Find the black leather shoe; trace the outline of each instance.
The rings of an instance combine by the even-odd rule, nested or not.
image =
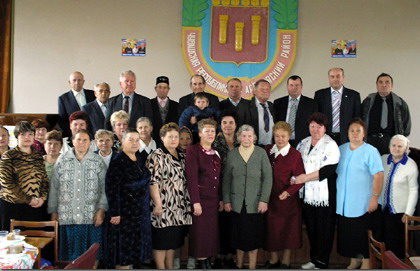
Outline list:
[[[217,258],[214,260],[213,269],[223,269],[223,259],[219,258]]]
[[[206,264],[206,269],[212,269],[212,266],[209,258],[208,258],[205,260]]]
[[[197,268],[200,269],[207,269],[207,265],[206,262],[207,264],[207,259],[205,260],[197,260]]]
[[[272,269],[279,268],[281,265],[280,261],[276,262],[278,263],[273,264],[269,261],[268,260],[262,268],[263,269]]]
[[[279,269],[290,269],[290,265],[288,265],[281,263],[279,267]]]

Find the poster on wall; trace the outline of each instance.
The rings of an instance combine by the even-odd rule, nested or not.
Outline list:
[[[357,56],[357,41],[355,40],[332,40],[331,43],[331,57],[336,58],[356,58]]]
[[[128,39],[124,38],[123,40],[122,38],[122,56],[146,56],[146,46],[147,44],[145,39]]]

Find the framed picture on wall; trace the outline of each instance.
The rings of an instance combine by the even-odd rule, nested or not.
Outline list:
[[[146,46],[147,44],[145,39],[129,39],[123,38],[122,41],[122,56],[146,56]]]
[[[332,40],[331,43],[331,57],[336,58],[356,58],[357,56],[357,41],[355,40]]]

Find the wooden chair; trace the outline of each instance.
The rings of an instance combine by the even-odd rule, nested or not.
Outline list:
[[[411,262],[410,259],[410,255],[415,255],[415,253],[410,253],[411,247],[410,245],[413,245],[413,234],[410,234],[410,232],[420,230],[420,221],[420,217],[416,216],[406,216],[405,227],[405,262],[407,263]]]
[[[96,269],[96,257],[98,253],[100,246],[100,244],[96,243],[94,243],[90,248],[75,260],[69,264],[63,269]]]
[[[386,269],[386,266],[384,258],[384,254],[386,250],[385,248],[385,244],[374,239],[373,235],[371,230],[368,230],[368,243],[369,247],[370,263],[370,269],[378,269],[378,260],[380,261],[382,265],[382,269]]]
[[[387,269],[413,269],[413,267],[405,263],[401,260],[391,251],[387,251],[384,253],[384,257]]]
[[[38,222],[32,221],[19,221],[11,218],[10,225],[10,232],[17,228],[22,229],[20,234],[28,237],[24,240],[28,243],[38,248],[39,250],[38,256],[36,260],[36,264],[34,265],[39,267],[41,256],[41,251],[49,242],[54,242],[54,261],[57,262],[58,258],[58,221],[42,221]],[[50,227],[54,230],[50,231],[45,230]]]

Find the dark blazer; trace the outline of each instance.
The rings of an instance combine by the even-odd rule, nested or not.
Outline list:
[[[295,144],[299,143],[303,139],[309,136],[309,126],[307,121],[310,116],[315,110],[315,104],[314,100],[305,96],[301,95],[298,106],[296,114],[295,127]],[[282,121],[286,121],[289,100],[289,96],[285,96],[277,99],[274,102],[274,106],[275,114],[274,116],[275,122]]]
[[[160,142],[160,139],[159,132],[162,126],[167,123],[172,122],[178,123],[178,102],[176,102],[170,99],[167,101],[169,102],[168,109],[168,113],[167,113],[165,121],[163,121],[160,112],[159,108],[159,104],[157,99],[156,97],[152,99],[151,98],[151,103],[153,114],[153,137],[156,142]]]
[[[141,117],[148,117],[153,124],[153,113],[151,105],[150,99],[144,96],[134,93],[132,108],[130,115],[129,126],[131,128],[136,128],[136,124],[137,120]],[[109,105],[107,113],[106,122],[106,126],[108,130],[112,131],[111,123],[110,122],[110,118],[113,113],[117,111],[122,110],[122,100],[123,98],[121,94],[117,94],[119,95],[113,97],[109,99],[108,103]]]
[[[255,103],[255,97],[253,97],[250,102],[249,109],[249,114],[250,118],[249,125],[253,126],[256,135],[259,136],[259,125],[258,110]],[[274,114],[274,107],[272,102],[268,101],[267,102],[270,113],[273,117],[273,121],[275,121]]]
[[[87,104],[82,107],[82,111],[86,112],[88,114],[89,120],[89,132],[92,134],[93,138],[97,130],[102,129],[106,129],[105,124],[105,117],[103,114],[102,110],[99,105],[96,99],[94,101]]]
[[[58,123],[63,132],[63,137],[67,137],[71,136],[71,131],[69,125],[70,125],[69,121],[69,117],[72,113],[76,111],[80,111],[81,109],[78,104],[75,97],[71,90],[61,95],[58,99],[58,110],[59,118]],[[95,100],[96,98],[93,90],[83,89],[86,99],[86,103],[89,103]]]
[[[230,102],[229,98],[226,99],[222,101],[221,101],[219,105],[220,111],[228,110],[232,110],[237,112],[238,118],[237,128],[238,128],[244,124],[249,124],[250,122],[250,113],[249,111],[250,101],[242,98],[241,99],[237,107],[236,107]]]
[[[348,142],[348,125],[352,118],[361,117],[361,100],[360,95],[357,91],[344,87],[343,89],[341,105],[340,106],[340,141],[341,141],[339,145]],[[329,122],[327,129],[327,133],[331,135],[332,127],[332,118],[331,89],[330,87],[322,89],[315,92],[314,101],[315,99],[315,108],[316,112],[324,113],[327,117]]]
[[[179,99],[178,114],[179,117],[182,113],[188,106],[193,105],[194,105],[194,98],[195,94],[194,93],[190,93],[190,94],[184,96]],[[212,94],[205,92],[204,92],[208,98],[209,100],[209,105],[211,105],[216,108],[219,109],[219,101],[218,97]]]

